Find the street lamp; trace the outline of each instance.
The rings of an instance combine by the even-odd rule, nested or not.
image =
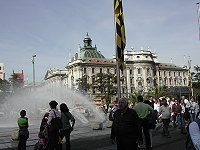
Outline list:
[[[35,70],[34,59],[36,56],[37,55],[33,55],[32,58],[33,70],[33,86],[35,89]]]

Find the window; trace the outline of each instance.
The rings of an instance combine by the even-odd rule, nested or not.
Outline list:
[[[171,76],[171,72],[169,70],[169,76]]]
[[[166,73],[164,70],[164,75],[165,77]]]
[[[174,79],[174,84],[177,85],[177,81],[178,80]]]
[[[92,92],[94,95],[95,93],[95,89],[93,87]]]
[[[131,87],[131,93],[135,92],[134,91],[133,87]]]
[[[183,83],[185,86],[186,84],[186,80],[184,78]]]
[[[141,74],[141,68],[136,69],[138,70],[138,74]]]
[[[122,81],[122,84],[124,84],[124,78]]]
[[[130,81],[131,84],[133,84],[133,78],[131,78]]]
[[[125,93],[125,88],[122,88],[122,93]]]
[[[164,81],[164,84],[167,85],[167,79],[165,77]]]
[[[108,67],[107,72],[108,73],[110,73],[110,69]]]
[[[150,70],[150,68],[147,68],[147,75],[151,75]]]
[[[84,68],[84,73],[86,73],[86,68]]]
[[[146,81],[148,85],[149,84],[151,83],[151,82],[149,78],[148,77]]]
[[[1,67],[0,65],[0,69],[1,71]]]
[[[132,69],[130,69],[130,74],[132,74]]]
[[[169,81],[169,84],[172,85],[172,79],[170,77]]]
[[[93,75],[92,80],[92,84],[96,83],[95,82],[95,77]]]
[[[100,73],[102,73],[102,68],[100,68]]]
[[[94,74],[94,68],[92,68],[92,74]]]

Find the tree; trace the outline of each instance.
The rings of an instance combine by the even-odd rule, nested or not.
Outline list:
[[[13,73],[9,79],[10,83],[11,81],[12,90],[14,91],[19,88],[22,88],[24,84],[23,80],[19,79],[18,78],[17,74]]]
[[[76,81],[76,85],[78,86],[78,90],[82,92],[83,93],[88,91],[90,87],[89,83],[87,83],[87,77],[89,76],[83,76],[83,78],[78,78]]]
[[[6,80],[4,80],[0,79],[0,90],[3,92],[10,91],[10,83]]]
[[[98,73],[95,77],[95,79],[92,84],[91,86],[99,91],[103,94],[106,99],[106,100],[110,102],[111,98],[111,96],[116,95],[117,87],[115,86],[116,84],[116,76],[114,74],[108,73],[109,74],[102,73]]]
[[[194,95],[196,95],[198,97],[200,94],[200,66],[199,65],[195,65],[197,66],[194,66],[194,72],[191,73],[192,83],[192,87],[194,91]]]
[[[191,73],[192,75],[193,87],[198,88],[200,88],[200,68],[198,65],[194,66],[194,71],[196,71]]]

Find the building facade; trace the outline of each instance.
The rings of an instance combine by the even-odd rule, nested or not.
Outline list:
[[[121,92],[122,96],[128,96],[133,93],[139,92],[146,93],[150,91],[155,89],[155,87],[162,86],[170,87],[179,86],[188,86],[189,80],[188,69],[180,67],[174,64],[166,63],[162,63],[158,62],[157,55],[149,50],[141,49],[137,51],[129,50],[125,50],[124,54],[125,62],[126,69],[122,72],[120,72],[121,84]],[[112,74],[116,75],[116,61],[115,57],[108,59],[103,56],[99,50],[98,52],[96,45],[93,48],[92,44],[92,40],[87,33],[83,41],[83,47],[79,47],[78,52],[71,58],[63,71],[61,75],[59,71],[53,70],[47,72],[45,79],[49,81],[57,80],[61,79],[58,77],[62,76],[62,81],[67,88],[78,89],[77,82],[79,80],[85,78],[88,84],[91,85],[95,79],[98,73]],[[102,94],[101,92],[91,86],[86,92],[93,96],[98,96]]]
[[[4,65],[3,63],[0,63],[0,79],[5,80],[5,76]]]

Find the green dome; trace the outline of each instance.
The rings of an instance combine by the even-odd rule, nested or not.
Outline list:
[[[103,55],[94,48],[90,49],[82,49],[80,54],[81,58],[105,58]]]

